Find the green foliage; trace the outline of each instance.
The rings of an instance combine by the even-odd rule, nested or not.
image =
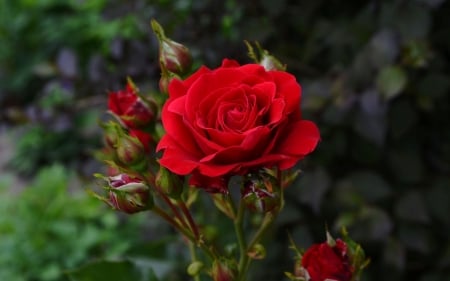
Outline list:
[[[61,280],[64,272],[68,269],[76,267],[91,259],[98,258],[114,258],[122,256],[140,238],[135,235],[138,226],[129,224],[125,227],[121,226],[115,213],[106,209],[98,200],[89,196],[80,189],[73,191],[69,190],[69,184],[80,185],[70,173],[61,166],[56,165],[51,167],[41,170],[32,184],[18,194],[13,194],[14,187],[6,178],[0,184],[0,280]],[[131,235],[135,237],[134,241],[123,238]]]
[[[53,59],[62,48],[69,48],[75,50],[80,60],[81,66],[86,65],[90,56],[98,52],[104,55],[111,53],[110,46],[113,39],[119,36],[126,38],[136,36],[137,30],[133,17],[124,16],[118,19],[106,20],[102,13],[109,2],[103,0],[87,1],[69,1],[47,0],[45,1],[1,1],[0,6],[0,36],[2,43],[0,47],[0,58],[2,74],[0,82],[0,91],[20,93],[23,98],[31,98],[35,93],[27,91],[32,84],[40,84],[39,78],[47,78],[48,74],[52,76],[59,71],[64,71],[64,66],[56,66],[60,68],[54,70]],[[38,71],[44,66],[48,66],[46,72]],[[6,97],[0,94],[0,100]]]
[[[126,281],[130,280],[141,281],[157,281],[157,279],[153,272],[150,268],[140,268],[135,264],[131,262],[127,261],[119,262],[111,262],[101,261],[99,262],[91,263],[76,271],[68,273],[70,280],[77,281],[107,281],[111,280],[120,281]]]

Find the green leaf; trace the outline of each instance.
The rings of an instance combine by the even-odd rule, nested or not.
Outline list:
[[[75,281],[127,281],[131,280],[136,281],[157,281],[152,269],[150,267],[143,270],[135,264],[130,261],[105,261],[103,260],[90,263],[76,270],[71,271],[66,274],[70,277],[70,280]]]
[[[377,77],[376,83],[379,91],[381,92],[385,99],[389,100],[395,97],[401,93],[407,83],[407,76],[403,69],[397,66],[387,66],[381,70]]]

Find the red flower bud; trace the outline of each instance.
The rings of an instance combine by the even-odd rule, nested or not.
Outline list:
[[[192,64],[192,59],[188,48],[183,45],[169,39],[160,42],[160,53],[159,57],[160,59],[160,63],[169,71],[180,75],[184,74],[189,71]]]
[[[139,97],[137,89],[130,80],[124,90],[109,93],[108,104],[109,110],[121,120],[128,128],[135,129],[140,129],[148,127],[155,119],[156,105],[151,101],[145,101]]]
[[[255,212],[264,213],[273,211],[279,209],[281,205],[281,200],[279,195],[277,186],[276,179],[264,172],[254,175],[247,176],[244,182],[244,187],[242,191],[242,199],[249,210]]]
[[[130,177],[125,174],[120,174],[120,175],[109,177],[110,192],[109,193],[109,203],[116,209],[124,212],[130,214],[150,209],[153,207],[153,198],[150,193],[149,187],[139,179]]]
[[[310,276],[307,280],[318,281],[333,280],[340,281],[348,281],[352,280],[354,269],[349,259],[347,252],[347,246],[345,242],[339,239],[338,238],[332,246],[326,242],[320,244],[316,244],[310,247],[304,254],[301,260],[301,264],[305,271],[305,275]]]
[[[237,274],[237,267],[235,263],[231,261],[225,260],[215,260],[213,264],[211,272],[212,278],[215,281],[232,281],[236,280]]]
[[[192,58],[190,53],[187,47],[166,37],[162,28],[155,20],[152,20],[151,24],[154,31],[158,39],[159,45],[159,57],[161,68],[163,68],[163,73],[165,70],[179,75],[182,75],[189,71],[192,64]]]

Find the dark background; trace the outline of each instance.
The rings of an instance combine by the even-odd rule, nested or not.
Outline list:
[[[33,180],[47,167],[58,163],[66,173],[76,173],[82,181],[92,181],[92,175],[102,167],[92,156],[101,139],[97,121],[106,107],[107,91],[121,89],[129,75],[144,92],[156,92],[160,73],[157,62],[157,43],[149,24],[151,18],[158,19],[170,37],[188,46],[192,51],[196,65],[218,66],[224,57],[236,59],[242,63],[250,62],[243,40],[256,41],[287,65],[288,71],[296,75],[303,88],[303,116],[318,123],[322,140],[317,150],[300,165],[304,172],[295,185],[287,190],[288,205],[272,234],[275,240],[262,267],[255,266],[255,280],[283,280],[282,272],[292,269],[292,253],[286,247],[286,232],[290,233],[301,248],[324,240],[325,224],[336,237],[341,226],[346,226],[354,239],[363,245],[372,261],[362,280],[414,280],[427,281],[450,280],[450,130],[449,126],[450,108],[450,2],[442,0],[378,1],[295,1],[291,0],[211,1],[178,0],[143,1],[56,1],[7,1],[0,2],[0,131],[4,144],[1,151],[3,170],[0,181],[9,191],[1,196],[17,201],[17,190],[37,189]],[[18,237],[15,229],[28,222],[17,217],[13,223],[0,218],[0,249],[4,249],[8,237]],[[84,258],[58,267],[79,265],[91,255],[87,249]],[[58,273],[52,277],[31,277],[25,280],[58,280]],[[9,262],[0,257],[0,272]],[[22,259],[23,254],[12,253],[13,258]]]

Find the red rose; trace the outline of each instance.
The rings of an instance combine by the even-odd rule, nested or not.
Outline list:
[[[196,177],[224,177],[235,174],[243,174],[252,169],[277,166],[282,170],[290,168],[305,156],[314,150],[320,138],[318,128],[314,123],[301,119],[300,105],[301,89],[294,76],[286,72],[278,71],[266,71],[261,65],[255,64],[240,65],[234,61],[225,59],[221,67],[211,70],[203,66],[187,79],[183,81],[174,78],[169,85],[169,98],[163,107],[162,120],[166,133],[158,145],[157,150],[165,150],[159,163],[175,173],[182,175],[192,174]]]
[[[349,261],[347,253],[347,245],[342,240],[338,239],[336,241],[336,245],[332,247],[327,243],[315,244],[308,249],[303,256],[301,262],[303,268],[307,271],[311,281],[323,281],[327,280],[346,281],[350,281],[354,271]]]
[[[137,94],[136,88],[129,82],[128,82],[125,89],[116,92],[112,92],[109,94],[108,105],[109,110],[113,113],[128,127],[134,129],[138,128],[142,128],[146,126],[151,123],[154,119],[154,113],[152,110]]]

